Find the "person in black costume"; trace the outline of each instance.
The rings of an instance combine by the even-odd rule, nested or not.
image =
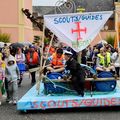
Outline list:
[[[83,97],[84,95],[84,90],[85,76],[85,71],[84,70],[76,60],[72,57],[72,53],[68,51],[65,51],[65,55],[64,53],[65,57],[66,63],[66,70],[69,70],[72,77],[71,76],[71,80],[73,87],[77,92],[77,93]]]

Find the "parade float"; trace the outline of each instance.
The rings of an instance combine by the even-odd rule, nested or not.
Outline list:
[[[42,110],[54,108],[62,108],[83,107],[87,107],[108,106],[118,106],[120,103],[120,89],[115,78],[113,77],[111,73],[105,72],[104,73],[98,74],[96,79],[92,78],[86,78],[86,82],[89,81],[90,83],[90,89],[86,89],[84,97],[78,96],[76,92],[71,88],[68,81],[67,82],[62,79],[62,75],[61,75],[57,73],[50,73],[53,75],[49,75],[43,78],[41,73],[40,78],[35,86],[34,86],[18,101],[17,106],[17,110],[33,110],[42,109]],[[47,27],[59,38],[59,40],[65,43],[71,47],[77,52],[81,51],[89,45],[93,39],[98,33],[112,13],[111,11],[106,11],[104,12],[79,13],[65,14],[49,15],[45,15],[44,18],[44,28]],[[85,68],[94,74],[92,68],[83,65]],[[93,85],[94,83],[97,89],[93,91]],[[43,67],[44,65],[42,62],[43,66],[40,67]]]
[[[42,72],[39,73],[39,81],[38,79],[36,85],[31,88],[17,103],[17,110],[21,111],[34,110],[42,110],[58,108],[68,108],[89,107],[95,107],[116,106],[120,106],[120,93],[119,78],[117,78],[113,77],[112,73],[108,72],[102,72],[98,75],[94,69],[90,67],[85,65],[81,65],[85,70],[87,73],[85,83],[86,83],[85,88],[85,93],[84,97],[78,96],[78,95],[74,89],[73,90],[70,84],[70,80],[65,80],[63,79],[63,75],[58,73],[52,73],[45,76],[42,75]],[[78,52],[86,48],[92,41],[102,28],[108,19],[113,13],[112,11],[104,11],[100,12],[94,12],[76,13],[64,14],[44,15],[43,35],[42,42],[43,43],[44,43],[44,34],[46,26],[53,34],[50,42],[50,46],[51,46],[54,35],[56,35],[60,41],[66,44],[76,51],[77,52]],[[39,69],[32,69],[34,70],[32,71],[37,70],[41,71],[45,66],[45,61],[43,64],[42,61],[42,55],[41,57],[41,64]],[[42,46],[43,49],[43,44]],[[95,76],[97,77],[92,77]]]

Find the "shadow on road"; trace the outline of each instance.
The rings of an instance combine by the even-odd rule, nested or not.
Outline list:
[[[86,113],[84,112],[88,113],[93,112],[91,113],[95,112],[93,113],[98,112],[110,112],[108,113],[113,112],[111,113],[118,111],[116,112],[120,111],[120,106],[114,106],[110,107],[106,106],[107,107],[94,107],[80,108],[68,108],[54,109],[40,110],[33,110],[23,111],[19,111],[19,114],[34,114],[41,113],[45,114],[48,113],[46,114],[60,113],[80,113],[78,112],[82,113],[80,112]]]

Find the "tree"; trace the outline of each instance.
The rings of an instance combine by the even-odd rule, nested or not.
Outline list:
[[[112,45],[113,47],[114,45],[115,36],[112,36],[110,35],[106,37],[106,39],[107,43]]]
[[[0,33],[0,42],[2,42],[6,43],[10,42],[10,35],[6,33]]]

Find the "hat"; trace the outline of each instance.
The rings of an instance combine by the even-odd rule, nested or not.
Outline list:
[[[74,54],[70,51],[65,50],[64,53],[66,55],[72,55]]]
[[[15,62],[15,58],[13,56],[9,56],[8,61],[8,62],[13,61]]]
[[[29,45],[29,48],[35,48],[35,46],[33,45]]]

